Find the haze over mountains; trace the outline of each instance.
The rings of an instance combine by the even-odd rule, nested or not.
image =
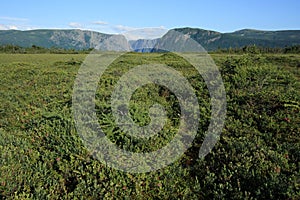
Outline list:
[[[113,35],[90,31],[75,29],[67,30],[63,29],[57,30],[46,30],[48,29],[23,31],[15,30],[0,30],[0,45],[5,45],[10,44],[25,47],[30,47],[33,45],[47,48],[56,47],[54,48],[75,49],[84,49],[95,48],[103,50],[122,50],[126,51],[130,50],[134,51],[147,52],[152,51],[152,49],[160,43],[164,43],[165,38],[176,37],[174,33],[179,32],[193,39],[202,45],[206,50],[211,51],[220,48],[222,49],[227,48],[243,47],[247,45],[254,45],[266,47],[283,47],[296,45],[300,45],[300,30],[265,31],[246,29],[241,30],[230,33],[224,33],[196,28],[177,28],[169,31],[161,38],[151,40],[143,39],[128,42],[124,36],[120,35]],[[176,38],[175,39],[171,41],[176,41]]]

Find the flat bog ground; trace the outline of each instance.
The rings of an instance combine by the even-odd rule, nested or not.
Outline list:
[[[88,54],[0,54],[0,199],[300,199],[300,54],[228,54],[222,53],[211,54],[221,73],[226,92],[227,108],[226,120],[220,139],[212,151],[204,159],[199,159],[198,154],[210,120],[211,109],[209,92],[202,78],[188,62],[172,53],[127,53],[115,60],[99,80],[96,96],[95,108],[100,126],[110,140],[121,148],[135,152],[150,152],[161,148],[172,140],[178,127],[180,110],[177,98],[168,88],[151,84],[146,85],[136,90],[130,101],[130,113],[134,122],[142,126],[148,124],[150,120],[148,111],[153,103],[160,103],[166,110],[168,118],[164,128],[155,137],[143,140],[130,137],[117,128],[111,112],[110,95],[119,78],[134,66],[159,62],[175,69],[185,76],[193,88],[199,104],[200,114],[199,128],[192,146],[181,158],[172,164],[157,171],[138,174],[127,173],[110,168],[93,157],[91,152],[86,148],[77,132],[72,112],[72,96],[74,81],[79,69]]]

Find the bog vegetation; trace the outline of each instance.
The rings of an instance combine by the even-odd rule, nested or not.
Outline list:
[[[99,122],[108,137],[120,147],[133,151],[152,151],[160,148],[173,138],[172,131],[177,129],[180,109],[174,94],[166,88],[153,85],[147,85],[137,90],[131,99],[130,112],[135,122],[141,125],[149,124],[148,108],[154,102],[158,102],[165,106],[170,120],[158,137],[147,140],[138,140],[127,136],[115,126],[110,109],[109,97],[116,81],[133,66],[159,61],[178,70],[188,79],[194,89],[199,101],[201,118],[198,134],[192,146],[178,161],[160,170],[142,174],[131,174],[109,168],[91,156],[83,144],[76,130],[72,114],[72,89],[77,72],[87,54],[11,54],[0,54],[0,199],[118,199],[300,199],[300,54],[264,53],[250,51],[231,54],[225,51],[211,54],[221,72],[227,93],[227,115],[225,125],[220,140],[211,152],[203,160],[197,157],[210,117],[210,102],[208,90],[202,78],[196,75],[195,69],[181,58],[171,53],[128,53],[117,59],[110,67],[99,82],[99,86],[96,96],[96,109]]]

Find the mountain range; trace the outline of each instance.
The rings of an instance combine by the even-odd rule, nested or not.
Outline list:
[[[62,29],[55,30],[51,29],[45,29],[24,31],[14,30],[0,30],[0,45],[5,45],[10,44],[25,47],[30,47],[33,45],[47,48],[56,47],[54,48],[75,49],[85,49],[94,48],[102,50],[129,50],[143,52],[147,52],[152,51],[158,44],[166,42],[166,38],[170,39],[174,34],[175,31],[193,39],[204,47],[206,50],[211,51],[219,48],[223,49],[228,48],[243,47],[247,45],[253,45],[265,47],[283,47],[296,45],[300,45],[300,30],[263,31],[260,30],[246,29],[241,30],[230,33],[221,33],[216,31],[206,30],[198,28],[177,28],[169,30],[162,38],[159,38],[150,40],[148,39],[141,39],[133,41],[127,41],[125,37],[121,35],[114,35],[91,31],[75,29],[66,30]],[[171,41],[176,41],[176,37],[175,39]]]

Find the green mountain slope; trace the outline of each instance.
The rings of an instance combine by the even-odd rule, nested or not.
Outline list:
[[[111,35],[91,31],[75,30],[32,30],[28,31],[6,30],[2,30],[0,33],[0,45],[10,44],[22,46],[27,47],[34,45],[48,48],[52,47],[56,47],[70,49],[72,48],[77,49],[85,49],[95,47],[104,40],[110,37]]]
[[[173,29],[184,34],[188,35],[192,38],[199,42],[202,46],[208,50],[214,50],[219,48],[242,47],[248,45],[254,45],[266,47],[280,47],[291,46],[300,44],[300,30],[294,30],[272,31],[262,31],[258,30],[246,29],[241,30],[231,33],[223,33],[195,28],[181,28],[177,29]]]

